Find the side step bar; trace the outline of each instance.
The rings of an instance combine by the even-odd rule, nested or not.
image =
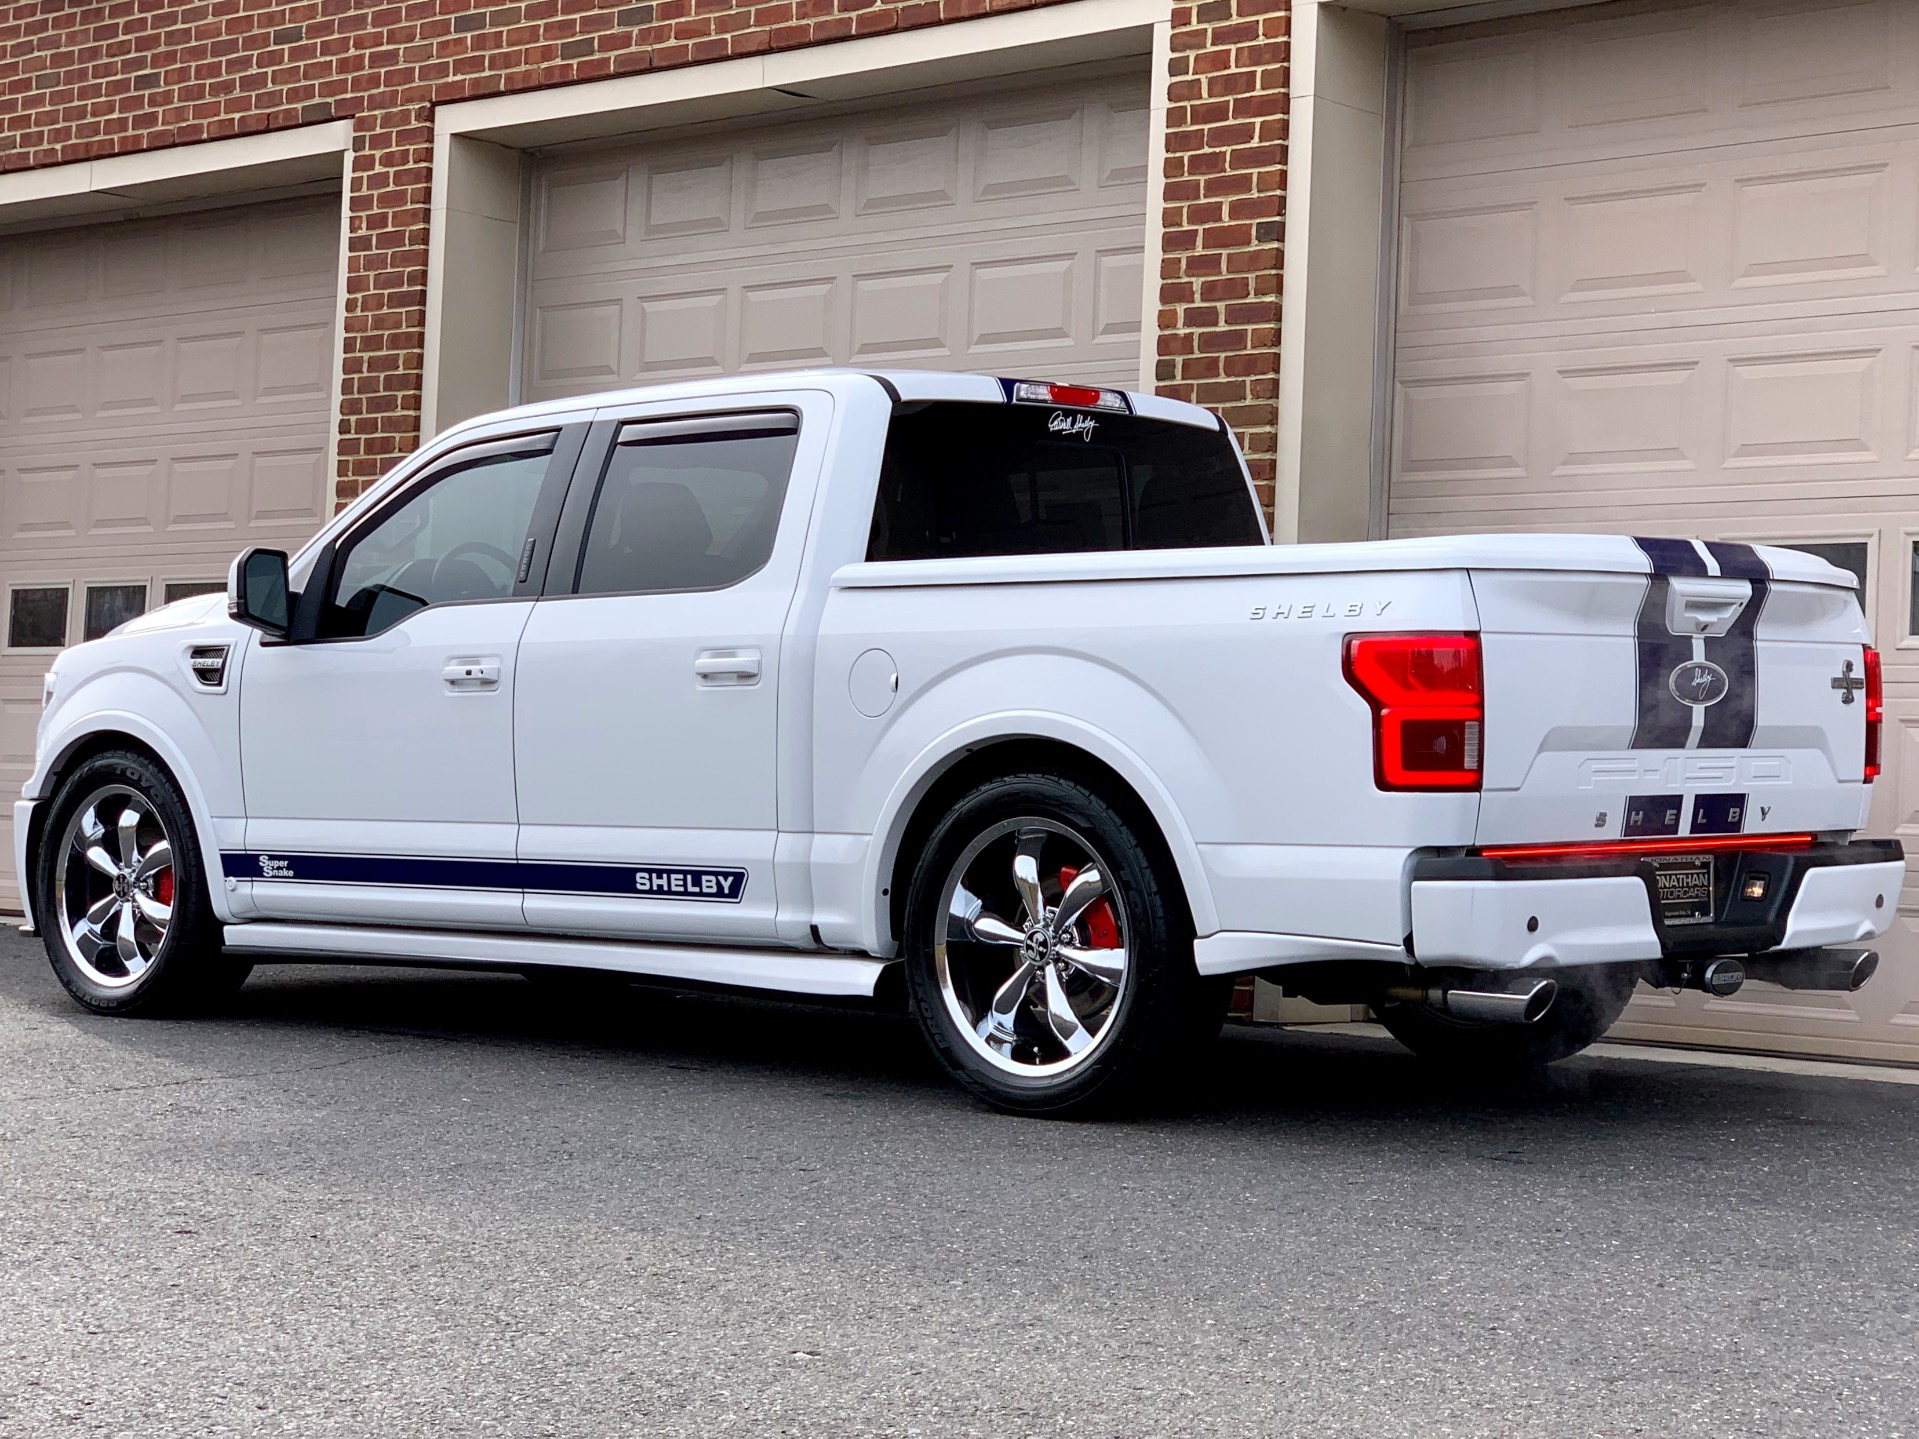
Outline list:
[[[652,944],[395,928],[366,928],[315,924],[256,922],[224,926],[224,943],[231,952],[267,959],[301,959],[370,962],[428,962],[496,967],[542,965],[587,968],[796,994],[871,997],[886,963],[869,957],[783,950]]]

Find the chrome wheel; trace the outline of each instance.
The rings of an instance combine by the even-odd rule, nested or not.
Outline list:
[[[136,984],[156,961],[172,923],[175,881],[171,838],[151,802],[130,787],[115,785],[96,790],[76,811],[61,840],[52,886],[59,931],[69,957],[89,981],[105,989],[123,989]]]
[[[1111,870],[1083,837],[1060,823],[1035,817],[1009,820],[992,826],[967,846],[953,866],[940,893],[942,922],[934,944],[935,973],[947,1010],[969,1046],[998,1069],[1025,1077],[1052,1077],[1086,1064],[1110,1034],[1129,980],[1130,931],[1123,902],[1110,878]]]

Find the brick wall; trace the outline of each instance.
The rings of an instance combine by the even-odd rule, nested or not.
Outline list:
[[[418,442],[433,106],[483,95],[598,79],[1021,9],[1046,0],[571,0],[488,6],[469,0],[310,0],[292,5],[261,0],[106,0],[0,0],[0,171],[58,164],[346,117],[355,120],[338,497],[348,500]],[[1288,0],[1204,0],[1175,8],[1158,383],[1163,392],[1221,408],[1242,435],[1267,501],[1271,502]]]
[[[1273,494],[1289,66],[1290,0],[1202,0],[1175,5],[1169,82],[1160,300],[1155,378],[1159,393],[1215,408],[1234,426],[1269,511]]]

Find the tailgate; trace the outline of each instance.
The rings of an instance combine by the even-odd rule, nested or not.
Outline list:
[[[1673,836],[1853,831],[1862,827],[1870,793],[1865,777],[1865,625],[1848,574],[1802,553],[1729,542],[1638,539],[1645,572],[1476,570],[1471,575],[1482,628],[1486,721],[1479,843],[1546,843]]]

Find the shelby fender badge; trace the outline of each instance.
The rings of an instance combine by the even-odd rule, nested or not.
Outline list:
[[[1725,697],[1730,690],[1730,682],[1724,670],[1711,661],[1695,659],[1686,661],[1673,669],[1669,678],[1669,686],[1673,696],[1686,704],[1696,707],[1705,707],[1716,703]]]
[[[634,884],[637,894],[648,897],[737,903],[742,899],[748,872],[738,869],[710,869],[672,866],[646,866],[634,870]]]

